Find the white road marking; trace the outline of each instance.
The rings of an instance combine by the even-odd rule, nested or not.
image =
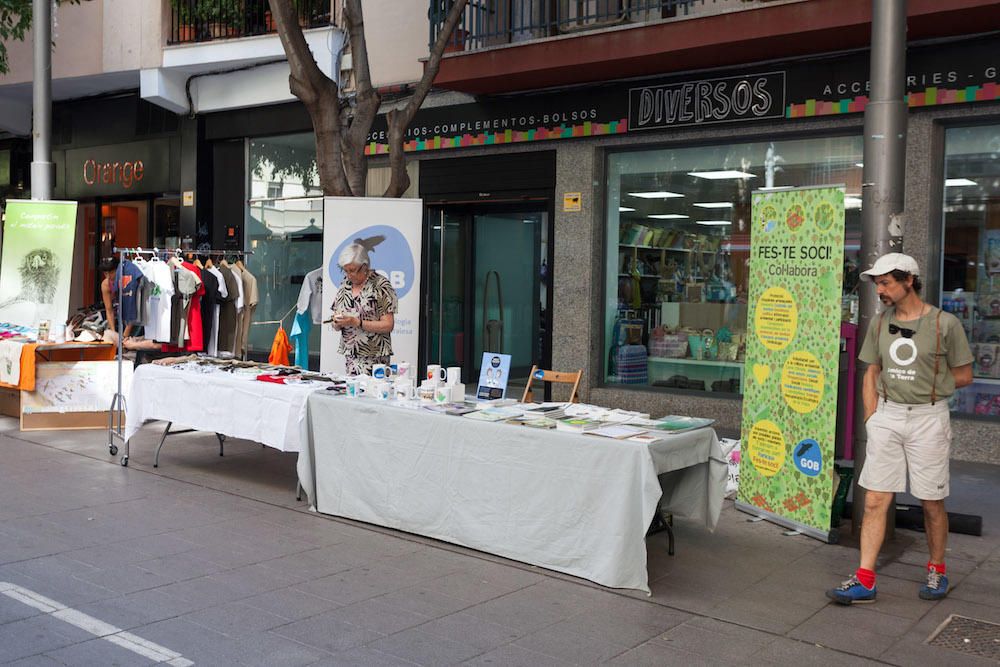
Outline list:
[[[71,608],[35,592],[7,582],[0,582],[0,593],[6,596],[83,630],[93,635],[152,660],[175,667],[189,667],[195,664],[178,653],[93,617]]]

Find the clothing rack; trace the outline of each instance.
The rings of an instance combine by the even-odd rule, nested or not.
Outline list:
[[[283,325],[285,320],[297,309],[297,305],[293,305],[280,319],[276,320],[257,321],[249,323],[253,326],[254,325],[279,324]]]
[[[116,308],[117,354],[117,388],[109,409],[108,444],[110,455],[115,456],[119,450],[118,443],[121,442],[126,450],[120,461],[122,466],[128,466],[130,448],[129,442],[124,439],[124,424],[126,405],[126,400],[122,392],[122,375],[124,326],[121,290],[122,264],[127,257],[145,256],[156,257],[162,260],[189,255],[228,256],[246,257],[255,253],[253,251],[226,249],[160,249],[155,247],[149,251],[140,247],[132,248],[115,246],[112,251],[118,256],[118,265],[115,272],[115,289],[118,294],[118,300]],[[216,434],[220,441],[220,456],[224,436]]]

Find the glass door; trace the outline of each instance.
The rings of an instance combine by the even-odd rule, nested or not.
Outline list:
[[[427,313],[424,355],[425,363],[439,363],[443,366],[459,365],[463,368],[463,379],[469,387],[477,382],[484,350],[512,356],[508,396],[519,398],[532,364],[547,367],[549,363],[547,266],[548,254],[549,214],[538,205],[498,204],[429,208],[426,266],[427,286]]]

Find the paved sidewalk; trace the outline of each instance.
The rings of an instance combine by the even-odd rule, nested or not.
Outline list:
[[[195,433],[169,438],[157,469],[151,468],[157,432],[150,424],[135,438],[128,469],[108,454],[103,431],[18,432],[15,420],[0,418],[0,663],[24,665],[236,665],[549,665],[610,663],[624,665],[711,664],[997,664],[925,641],[952,613],[1000,624],[1000,467],[954,463],[950,511],[984,516],[984,537],[951,535],[947,562],[954,591],[936,604],[916,598],[927,556],[922,534],[899,529],[880,563],[879,602],[855,609],[829,604],[822,593],[856,568],[857,550],[784,533],[767,522],[752,523],[728,504],[715,534],[678,520],[676,557],[667,557],[664,535],[648,538],[651,595],[606,589],[581,580],[420,537],[311,513],[294,497],[295,457],[242,441],[228,441],[222,458],[213,434]]]

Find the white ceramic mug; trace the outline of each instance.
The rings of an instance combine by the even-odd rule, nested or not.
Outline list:
[[[397,367],[397,377],[411,379],[411,374],[410,372],[411,366],[409,362],[398,362]]]
[[[394,384],[394,398],[397,400],[406,400],[414,398],[415,392],[414,384],[407,378],[398,378]]]
[[[461,381],[461,368],[457,366],[447,368],[446,376],[447,380],[446,381],[448,386],[453,386],[457,384]]]
[[[391,398],[392,394],[392,385],[389,381],[379,380],[374,383],[375,387],[374,392],[375,398],[379,400],[387,400]]]
[[[391,373],[388,365],[382,364],[375,364],[372,368],[371,376],[377,380],[383,380],[388,379]]]
[[[363,393],[361,377],[349,377],[347,381],[346,395],[350,397],[358,397]]]
[[[447,371],[438,364],[432,364],[427,366],[426,379],[438,382],[445,380]]]
[[[435,388],[434,397],[434,401],[437,403],[447,403],[451,401],[451,387],[444,385],[440,385]]]

